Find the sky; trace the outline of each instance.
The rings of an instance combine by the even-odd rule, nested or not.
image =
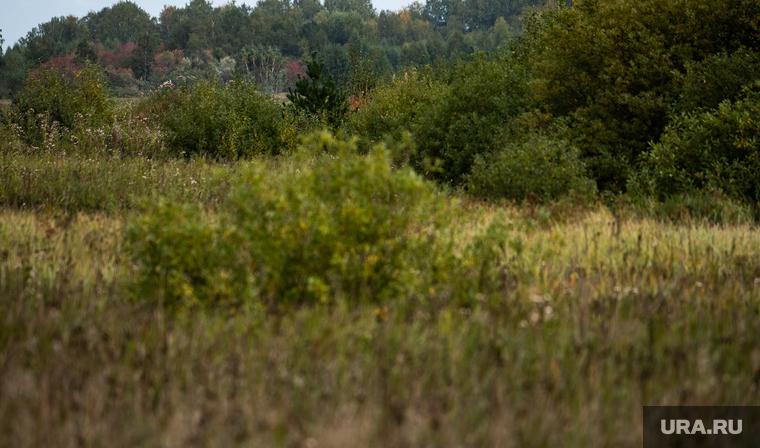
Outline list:
[[[34,27],[42,23],[50,21],[52,17],[73,15],[78,17],[82,17],[91,11],[99,11],[118,2],[118,0],[0,0],[0,29],[5,42],[2,47],[4,49],[14,44]],[[158,17],[164,5],[184,6],[188,0],[130,0],[154,17]],[[398,10],[410,4],[413,0],[373,0],[373,5],[378,11],[385,10]],[[257,0],[242,1],[238,0],[238,4],[254,5]],[[219,6],[228,2],[218,0],[211,3],[215,6]]]

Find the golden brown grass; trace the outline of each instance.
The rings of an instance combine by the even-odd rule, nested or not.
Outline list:
[[[457,238],[470,239],[487,221],[504,220],[511,226],[503,268],[504,292],[481,300],[475,308],[460,308],[434,297],[421,298],[418,312],[407,313],[390,301],[385,312],[371,307],[306,307],[275,315],[201,311],[171,315],[140,302],[127,288],[133,265],[122,252],[122,228],[131,215],[70,214],[57,216],[6,209],[0,213],[0,414],[0,446],[284,446],[288,447],[417,446],[640,446],[642,404],[694,405],[751,404],[757,402],[760,367],[758,301],[760,235],[752,226],[673,225],[646,220],[626,219],[620,224],[605,210],[594,211],[575,222],[541,227],[524,218],[520,210],[473,207],[472,221],[463,216],[455,223]]]

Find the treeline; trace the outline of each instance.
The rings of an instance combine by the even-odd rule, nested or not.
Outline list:
[[[365,34],[353,29],[342,44],[328,39],[321,47],[304,46],[304,51],[318,48],[331,72],[341,76],[330,48],[341,48],[351,70],[350,85],[365,83],[362,95],[352,95],[350,107],[337,100],[334,110],[308,110],[295,104],[273,107],[271,99],[246,83],[229,83],[221,90],[216,80],[170,83],[161,79],[214,70],[217,77],[246,75],[274,91],[278,77],[301,70],[300,57],[280,48],[228,53],[221,46],[191,46],[201,35],[174,31],[190,20],[185,8],[174,26],[164,29],[166,42],[151,40],[149,32],[136,32],[137,43],[118,44],[113,51],[79,40],[72,53],[49,60],[46,64],[82,64],[84,59],[97,57],[102,65],[111,56],[126,78],[142,71],[143,83],[162,82],[162,88],[142,101],[140,106],[162,130],[163,146],[175,156],[250,157],[259,154],[288,154],[297,144],[298,136],[326,127],[337,135],[355,135],[363,153],[378,144],[411,139],[408,152],[398,155],[397,164],[408,164],[425,177],[485,199],[548,202],[574,196],[584,200],[636,201],[644,207],[671,207],[666,215],[717,215],[735,200],[760,219],[760,33],[760,2],[755,0],[583,0],[570,7],[547,8],[524,16],[525,32],[498,52],[478,52],[441,63],[423,64],[379,81],[367,82],[381,60],[393,67],[385,50],[395,43],[379,35],[382,14],[364,21],[357,12],[319,10],[310,22],[321,34],[332,20],[355,16]],[[35,148],[47,142],[38,131],[37,114],[48,111],[48,120],[68,129],[90,129],[79,122],[86,116],[96,126],[115,126],[113,109],[100,99],[99,65],[85,63],[85,69],[33,71],[6,119],[25,131],[24,139]],[[411,30],[417,25],[442,38],[453,19],[445,24],[410,18]],[[480,33],[471,22],[462,42],[496,33]],[[189,35],[184,47],[174,49],[170,36]],[[431,38],[401,44],[402,51],[424,43],[427,52]],[[204,28],[206,38],[220,39],[214,22],[213,29]],[[412,17],[412,7],[390,17]],[[450,44],[459,35],[457,28],[446,36]],[[289,61],[282,70],[269,61]],[[446,57],[458,56],[451,44]],[[257,18],[258,8],[244,16]],[[109,127],[102,135],[118,133]],[[282,18],[287,12],[264,17]]]
[[[278,92],[294,84],[298,74],[303,75],[302,63],[309,59],[312,51],[318,51],[339,84],[347,80],[350,70],[351,47],[363,55],[378,73],[392,71],[401,66],[408,66],[480,51],[492,52],[522,31],[521,15],[533,0],[429,0],[424,4],[416,2],[399,11],[377,11],[369,0],[325,0],[324,4],[316,0],[262,0],[254,7],[233,2],[216,8],[207,0],[192,0],[183,7],[166,6],[156,19],[130,1],[123,1],[80,18],[73,16],[57,17],[35,28],[3,54],[0,75],[0,95],[5,97],[21,88],[29,72],[42,65],[69,65],[89,59],[108,69],[111,83],[119,95],[130,96],[143,89],[180,77],[217,75],[225,79],[237,72],[253,79],[266,90]]]

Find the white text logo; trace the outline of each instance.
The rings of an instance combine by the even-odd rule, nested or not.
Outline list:
[[[661,420],[661,430],[663,434],[732,434],[736,435],[742,433],[742,420],[712,420],[712,428],[706,428],[701,420],[696,420],[692,423],[688,420],[674,420]]]

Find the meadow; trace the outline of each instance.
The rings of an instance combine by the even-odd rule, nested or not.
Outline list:
[[[103,67],[93,60],[36,66],[0,116],[0,447],[132,447],[641,447],[643,405],[755,405],[760,397],[760,123],[759,44],[760,8],[755,2],[585,1],[566,7],[548,7],[525,16],[525,33],[497,52],[472,53],[381,74],[359,53],[345,87],[324,76],[315,51],[292,103],[273,98],[241,71],[220,76],[150,80],[156,86],[134,100],[116,100]]]
[[[282,446],[287,447],[400,446],[641,446],[642,405],[756,404],[760,374],[758,299],[760,292],[760,236],[750,221],[716,224],[704,219],[656,220],[622,204],[612,209],[599,203],[539,205],[487,204],[459,194],[431,190],[430,205],[402,229],[408,236],[399,284],[384,294],[357,301],[335,289],[327,301],[302,295],[282,305],[248,306],[221,301],[215,306],[195,305],[178,296],[177,307],[160,306],[173,294],[167,278],[150,292],[140,288],[141,275],[161,277],[160,271],[142,275],[128,229],[155,232],[145,220],[163,202],[202,206],[199,214],[163,224],[180,227],[194,216],[213,227],[227,212],[223,204],[262,167],[286,190],[295,170],[336,168],[317,156],[230,162],[116,156],[108,152],[26,152],[7,144],[3,147],[0,225],[0,287],[3,313],[0,328],[0,429],[2,446]],[[342,275],[330,264],[329,275]],[[159,232],[149,238],[171,238]]]

